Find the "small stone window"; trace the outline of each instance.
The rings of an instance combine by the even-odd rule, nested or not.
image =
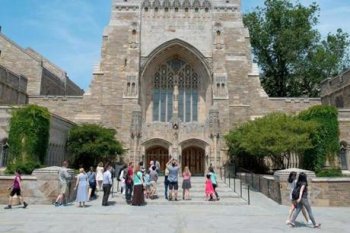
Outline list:
[[[157,11],[158,13],[158,8],[157,7],[154,9],[156,13]]]
[[[205,12],[208,12],[210,10],[207,8],[205,8]]]
[[[195,8],[195,12],[198,12],[200,10],[197,8]]]
[[[185,12],[188,12],[188,8],[185,8]]]
[[[216,33],[218,37],[221,35],[221,32],[218,30]]]
[[[148,12],[148,7],[146,7],[144,8],[145,12]]]
[[[178,12],[178,8],[176,6],[175,11],[176,12]]]
[[[167,7],[164,9],[166,13],[167,12],[168,12],[169,9]]]

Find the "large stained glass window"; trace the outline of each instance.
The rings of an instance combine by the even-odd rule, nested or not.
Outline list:
[[[173,115],[173,107],[174,101],[173,97],[175,84],[178,88],[178,114],[180,119],[184,122],[198,121],[198,93],[199,79],[197,73],[195,73],[191,66],[185,62],[175,57],[159,67],[158,71],[154,74],[152,96],[153,94],[153,121],[167,122],[170,121]]]

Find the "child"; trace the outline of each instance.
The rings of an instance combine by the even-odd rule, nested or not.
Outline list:
[[[8,206],[5,207],[5,209],[11,209],[12,207],[12,200],[14,195],[16,194],[20,201],[20,203],[23,203],[23,208],[26,208],[28,205],[23,199],[21,195],[21,172],[18,170],[16,170],[14,181],[12,187],[8,188],[11,189],[12,189],[10,195],[9,199],[9,203]]]
[[[205,186],[205,190],[206,200],[209,201],[214,201],[214,198],[216,198],[215,193],[213,186],[213,185],[210,178],[210,174],[207,174],[206,177]]]
[[[147,199],[150,198],[151,190],[151,183],[150,172],[151,171],[147,170],[144,176],[144,195]]]

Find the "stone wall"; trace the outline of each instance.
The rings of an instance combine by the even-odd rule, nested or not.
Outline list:
[[[28,80],[27,91],[28,95],[81,95],[85,92],[69,80],[65,71],[61,69],[37,52],[30,48],[26,49],[22,48],[13,41],[0,32],[0,64],[19,76],[25,76]]]
[[[321,93],[322,103],[324,104],[336,106],[338,108],[350,108],[350,70],[348,70],[344,72],[335,77],[326,79],[321,83]]]
[[[17,75],[4,67],[0,65],[0,105],[19,105],[26,104],[28,99],[27,96],[26,92],[27,88],[27,78],[23,76],[19,75]]]
[[[52,204],[58,196],[59,192],[59,184],[58,175],[59,167],[46,167],[48,168],[39,169],[35,170],[31,176],[22,176],[22,195],[25,201],[31,204]],[[9,188],[13,183],[14,176],[0,176],[0,204],[8,204]],[[69,172],[73,178],[69,185],[69,189],[66,194],[68,198],[67,201],[71,202],[75,200],[75,195],[74,188],[76,181],[75,176],[73,170],[69,169]],[[13,204],[18,204],[18,200],[16,197]]]
[[[274,176],[259,175],[251,173],[238,173],[238,175],[244,183],[249,184],[254,189],[260,192],[280,204],[285,205],[290,205],[290,201],[289,196],[290,192],[288,182],[287,183],[288,176],[291,171],[295,171],[298,173],[303,172],[307,174],[308,178],[308,197],[312,206],[323,206],[328,207],[332,206],[345,207],[350,207],[350,178],[316,178],[314,172],[293,168],[275,172]]]

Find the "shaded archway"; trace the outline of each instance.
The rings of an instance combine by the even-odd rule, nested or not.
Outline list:
[[[166,148],[162,146],[156,145],[158,146],[153,146],[147,149],[146,152],[146,168],[149,168],[150,161],[158,161],[160,164],[160,170],[162,174],[165,170],[166,164],[169,160],[169,153],[168,148]]]
[[[192,174],[196,176],[200,176],[204,175],[205,169],[205,150],[199,147],[194,146],[190,146],[182,150],[182,160],[181,162],[182,166],[182,171],[186,165],[187,166],[188,166]]]

